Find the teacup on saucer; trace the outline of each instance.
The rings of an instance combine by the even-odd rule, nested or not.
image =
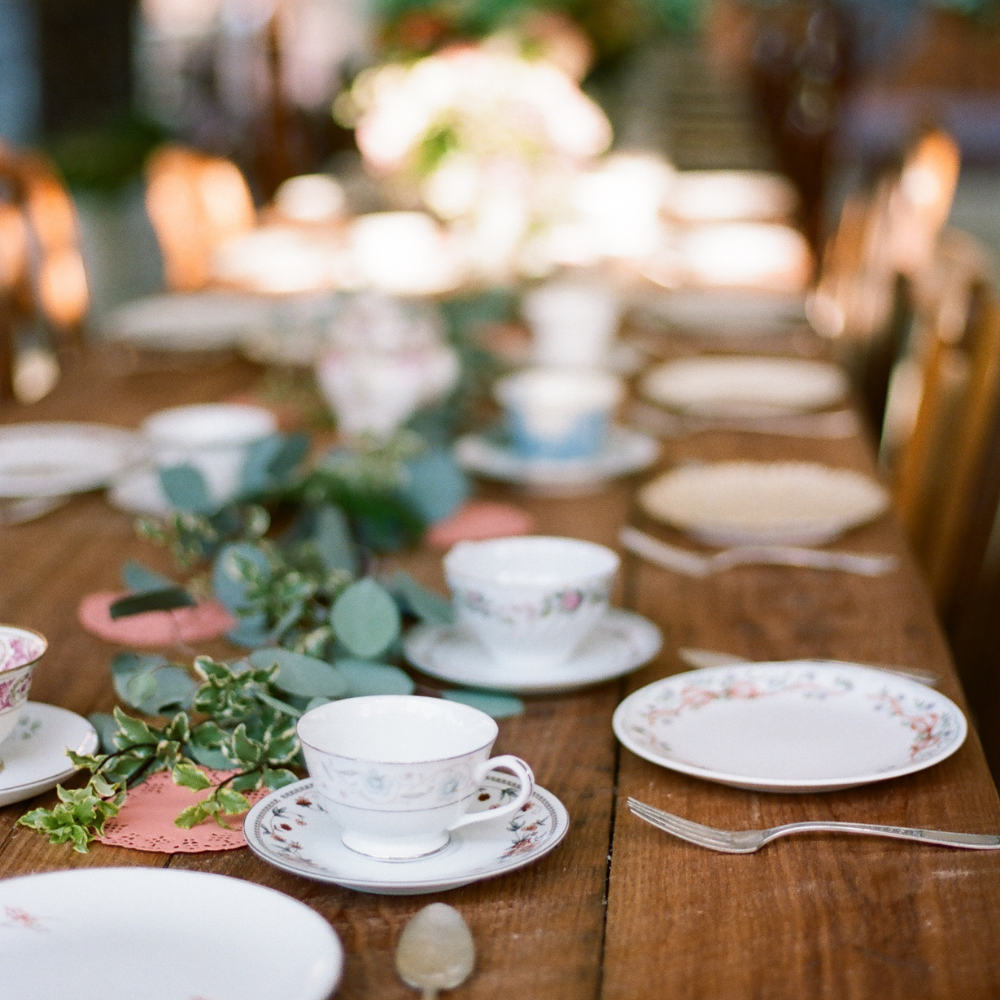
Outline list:
[[[11,733],[17,722],[20,710],[26,702],[35,664],[47,650],[47,640],[39,634],[29,630],[9,625],[0,625],[0,743]]]
[[[409,695],[384,695],[352,698],[323,705],[303,715],[296,726],[310,774],[331,815],[342,828],[341,839],[346,847],[366,856],[386,860],[408,860],[433,854],[448,844],[451,830],[511,815],[527,802],[534,788],[533,773],[525,761],[510,755],[488,758],[498,733],[497,722],[481,711],[456,702]],[[483,777],[493,768],[508,768],[520,781],[520,791],[506,804],[487,812],[469,813]]]
[[[497,663],[521,671],[529,668],[546,669],[565,663],[607,612],[612,584],[621,560],[610,548],[578,539],[543,536],[525,536],[457,544],[444,559],[445,576],[452,591],[458,622],[475,633]]]

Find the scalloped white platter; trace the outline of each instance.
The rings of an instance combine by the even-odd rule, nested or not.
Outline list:
[[[338,985],[343,970],[343,950],[335,931],[316,911],[288,896],[248,881],[210,873],[170,869],[135,867],[71,869],[0,881],[0,962],[3,968],[3,995],[22,1000],[54,1000],[63,996],[83,1000],[246,1000],[327,1000]]]
[[[889,508],[889,495],[883,486],[869,477],[849,469],[840,469],[809,462],[756,462],[744,461],[683,465],[647,483],[638,493],[638,503],[649,516],[674,526],[708,545],[821,545],[851,529],[878,518]]]
[[[567,691],[602,683],[633,672],[655,657],[662,645],[662,636],[655,624],[640,615],[620,609],[611,609],[566,663],[542,670],[534,669],[520,673],[496,664],[486,649],[472,633],[458,626],[421,624],[409,631],[404,641],[404,653],[411,663],[429,676],[467,686],[528,695]]]
[[[244,834],[251,850],[265,861],[288,872],[362,892],[386,895],[417,895],[443,891],[512,872],[538,860],[559,845],[569,829],[569,817],[564,805],[550,792],[536,784],[531,798],[513,818],[503,818],[494,823],[479,823],[452,833],[450,843],[434,854],[408,861],[381,861],[358,854],[342,844],[339,827],[324,808],[313,787],[312,779],[305,779],[270,794],[252,807],[244,822]],[[503,804],[519,787],[519,783],[506,774],[494,770],[485,777],[471,812]]]
[[[144,461],[148,457],[149,447],[142,435],[115,427],[90,423],[60,422],[17,423],[0,428],[0,497],[51,497],[88,491],[108,484],[114,477]]]
[[[707,668],[678,674],[650,684],[626,698],[613,713],[613,728],[620,742],[639,756],[661,766],[710,781],[758,791],[789,792],[831,791],[900,777],[934,766],[958,750],[967,736],[967,722],[961,710],[945,696],[923,684],[860,665],[819,661],[788,661]]]
[[[825,409],[843,401],[849,388],[845,373],[835,364],[794,358],[740,356],[712,356],[680,359],[655,367],[642,380],[642,392],[650,400],[681,412],[714,417],[752,417],[775,416]]]
[[[599,489],[608,481],[644,470],[655,462],[659,454],[659,445],[656,439],[644,433],[626,427],[611,427],[605,449],[591,459],[531,459],[521,456],[511,448],[482,434],[470,434],[459,439],[455,446],[455,458],[465,470],[487,478],[525,486],[535,492],[556,496],[570,496]]]
[[[66,755],[67,748],[79,754],[89,754],[98,748],[98,736],[90,721],[61,707],[28,701],[22,706],[16,725],[8,737],[0,742],[0,807],[27,799],[46,791],[73,775],[77,769]]]

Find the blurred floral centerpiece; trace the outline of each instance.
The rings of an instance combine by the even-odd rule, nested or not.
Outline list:
[[[452,46],[407,65],[392,62],[363,72],[337,108],[342,117],[355,125],[358,145],[369,168],[377,175],[415,184],[426,206],[466,236],[472,266],[488,279],[503,279],[516,265],[516,254],[530,230],[544,220],[547,195],[563,176],[574,173],[604,151],[611,142],[611,127],[602,110],[584,94],[575,80],[551,61],[527,58],[510,37],[496,36],[480,44]]]

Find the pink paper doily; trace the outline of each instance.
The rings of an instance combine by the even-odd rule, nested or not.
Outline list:
[[[179,642],[192,643],[219,638],[237,626],[237,621],[219,601],[210,601],[187,608],[180,608],[169,611],[151,611],[115,620],[111,618],[109,611],[111,603],[126,595],[122,592],[99,592],[86,596],[79,605],[78,619],[85,629],[109,641],[131,646],[152,647],[172,646]]]
[[[206,797],[211,789],[196,792],[174,783],[169,772],[159,772],[129,792],[128,797],[118,814],[107,821],[104,835],[98,838],[101,843],[138,850],[162,853],[191,853],[237,849],[247,845],[242,830],[243,815],[223,817],[231,829],[223,829],[213,819],[188,830],[176,826],[174,820],[185,809]],[[223,781],[231,772],[205,770],[213,784]],[[269,790],[263,787],[256,792],[246,793],[251,804],[257,803]]]
[[[536,526],[532,515],[518,507],[509,504],[489,501],[469,501],[447,518],[434,524],[427,532],[424,539],[429,546],[439,549],[447,549],[461,541],[472,541],[517,535],[531,534]]]

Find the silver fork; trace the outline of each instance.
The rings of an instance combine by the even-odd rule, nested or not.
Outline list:
[[[816,821],[793,823],[762,830],[728,831],[699,824],[656,809],[630,797],[627,805],[633,814],[654,826],[683,840],[718,852],[746,854],[755,852],[774,839],[797,833],[826,832],[849,833],[884,837],[966,849],[981,850],[1000,849],[1000,835],[962,833],[857,823]]]
[[[893,555],[871,554],[824,550],[782,545],[750,545],[731,548],[706,556],[667,543],[631,526],[624,526],[619,532],[619,541],[626,549],[660,566],[689,576],[702,578],[740,566],[757,565],[774,565],[844,572],[867,576],[879,576],[893,571],[898,563]]]

